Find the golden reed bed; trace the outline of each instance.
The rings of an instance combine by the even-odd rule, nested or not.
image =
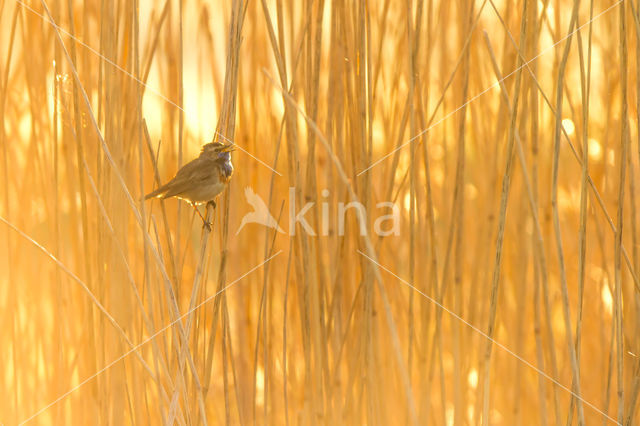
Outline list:
[[[226,0],[4,0],[0,10],[0,424],[77,424],[492,425],[639,424],[637,403],[640,386],[640,232],[639,195],[640,3],[636,0],[585,1],[551,0],[368,1]],[[213,205],[199,208],[213,225],[208,229],[184,200],[141,201],[211,142],[234,143],[232,180]]]

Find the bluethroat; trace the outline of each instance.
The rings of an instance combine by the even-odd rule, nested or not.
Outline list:
[[[204,145],[199,156],[179,169],[174,178],[154,191],[145,196],[145,200],[151,198],[159,198],[163,199],[174,197],[187,201],[192,205],[206,227],[210,226],[200,212],[197,205],[211,202],[215,208],[215,199],[224,189],[230,180],[233,173],[233,166],[231,160],[231,153],[234,149],[233,143],[225,144],[218,142],[213,142]]]

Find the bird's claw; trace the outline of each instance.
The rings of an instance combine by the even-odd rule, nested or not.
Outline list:
[[[212,224],[209,222],[204,221],[203,224],[203,228],[204,228],[209,232],[211,232],[212,228]]]

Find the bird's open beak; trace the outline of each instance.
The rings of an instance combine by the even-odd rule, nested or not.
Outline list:
[[[231,143],[229,143],[225,145],[220,149],[220,152],[231,152],[235,150],[236,149],[235,144]]]

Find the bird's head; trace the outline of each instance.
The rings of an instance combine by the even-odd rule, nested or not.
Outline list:
[[[231,143],[212,142],[212,143],[205,144],[202,148],[202,154],[212,155],[217,158],[221,158],[230,159],[230,154],[235,148],[235,144]]]

